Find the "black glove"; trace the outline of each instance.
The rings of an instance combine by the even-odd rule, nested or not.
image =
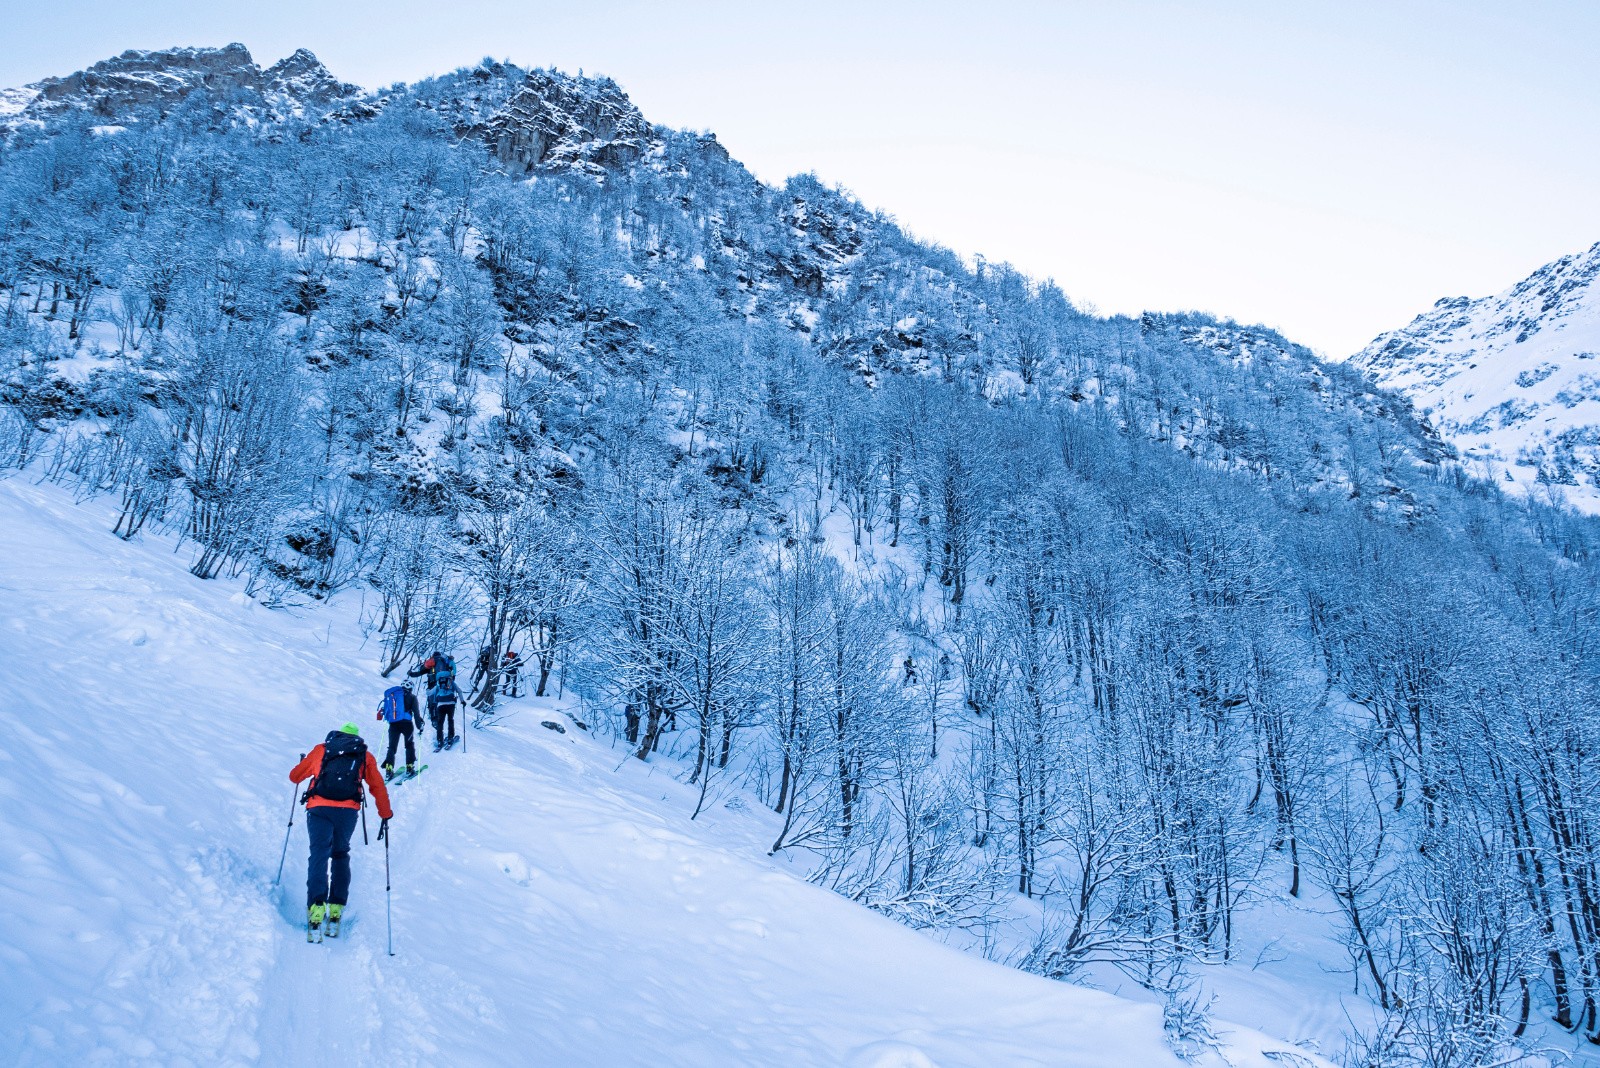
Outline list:
[[[380,824],[380,829],[376,838],[380,841],[384,840],[387,832],[387,827],[389,822],[389,818],[384,818]]]

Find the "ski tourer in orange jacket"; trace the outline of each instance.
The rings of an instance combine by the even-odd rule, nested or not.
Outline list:
[[[379,816],[383,819],[391,819],[393,814],[388,793],[375,757],[370,750],[365,755],[362,777],[374,800]],[[324,744],[319,744],[289,772],[290,781],[297,784],[318,774],[321,769],[325,748]],[[360,807],[360,801],[343,801],[311,796],[305,801],[308,808],[326,806],[356,809]]]

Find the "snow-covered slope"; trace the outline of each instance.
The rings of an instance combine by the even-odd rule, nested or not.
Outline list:
[[[381,687],[348,604],[298,615],[259,607],[235,587],[195,580],[162,540],[122,543],[106,533],[106,510],[18,478],[0,482],[0,616],[7,653],[0,661],[0,1062],[8,1064],[341,1064],[1142,1066],[1178,1063],[1163,1042],[1160,1009],[1012,971],[945,947],[798,879],[761,855],[766,813],[726,805],[691,823],[687,788],[589,737],[550,705],[522,702],[494,728],[471,732],[470,752],[435,755],[425,776],[394,791],[394,958],[386,956],[382,847],[356,845],[352,917],[340,941],[307,946],[298,927],[305,838],[297,818],[281,890],[271,886],[292,793],[284,773],[296,757],[346,717],[367,724]],[[1231,1031],[1225,1055],[1234,1067],[1317,1063],[1252,1032]],[[565,735],[540,727],[544,718],[568,724]]]
[[[1465,455],[1504,469],[1501,477],[1524,488],[1540,483],[1560,488],[1571,502],[1590,511],[1600,511],[1600,282],[1599,242],[1585,252],[1556,260],[1500,294],[1478,299],[1446,298],[1403,328],[1380,336],[1350,361],[1376,375],[1381,384],[1407,395]]]

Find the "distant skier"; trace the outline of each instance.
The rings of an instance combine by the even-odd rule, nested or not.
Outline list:
[[[420,714],[416,697],[410,685],[389,687],[385,692],[375,718],[388,722],[388,746],[382,768],[386,782],[392,779],[395,773],[395,760],[399,744],[403,738],[405,753],[405,772],[408,777],[416,773],[415,740],[415,724]]]
[[[495,659],[491,648],[485,647],[480,649],[475,661],[470,689],[466,696],[466,700],[470,702],[482,691],[487,687],[491,679],[498,679]]]
[[[455,662],[451,657],[436,650],[432,655],[407,673],[409,677],[426,676],[428,681],[428,697],[429,717],[436,734],[435,751],[450,747],[457,739],[455,724],[455,709],[460,696],[455,681]]]
[[[518,697],[519,675],[522,660],[515,650],[508,648],[503,657],[501,670],[504,683],[504,692],[509,697]]]
[[[348,898],[350,879],[350,842],[364,799],[363,784],[370,789],[378,812],[385,824],[393,817],[390,800],[375,758],[367,749],[356,724],[348,723],[333,731],[289,772],[291,782],[311,781],[304,798],[309,844],[307,891],[308,941],[327,919],[330,933],[336,936]]]
[[[916,683],[918,676],[916,667],[912,656],[907,656],[904,661],[903,666],[903,685],[909,686]]]

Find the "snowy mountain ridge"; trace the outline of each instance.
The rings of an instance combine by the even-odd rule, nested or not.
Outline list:
[[[373,120],[392,100],[337,79],[310,50],[302,48],[268,67],[260,68],[244,45],[235,43],[220,48],[190,47],[128,51],[71,74],[0,92],[0,137],[26,129],[42,131],[78,115],[117,124],[139,121],[148,111],[163,114],[190,98],[212,98],[245,121],[279,122],[290,119],[355,122]],[[467,76],[437,79],[451,91],[437,104],[450,114],[458,135],[481,140],[507,169],[525,174],[541,167],[594,172],[625,166],[661,145],[660,137],[614,81],[484,61]]]
[[[1499,477],[1523,489],[1548,485],[1587,511],[1600,511],[1600,283],[1599,242],[1585,251],[1557,259],[1500,293],[1481,298],[1446,297],[1404,327],[1379,336],[1349,362],[1375,376],[1381,384],[1408,396],[1468,458],[1498,469]]]
[[[42,126],[77,115],[113,122],[129,121],[144,109],[169,110],[195,94],[214,94],[264,109],[278,119],[315,109],[326,110],[336,102],[361,94],[359,87],[338,81],[309,50],[302,49],[264,69],[257,65],[246,46],[235,43],[220,48],[178,47],[155,50],[131,50],[64,77],[53,77],[0,95],[0,130]]]
[[[417,116],[439,122],[462,144],[480,143],[510,178],[539,172],[581,182],[614,183],[670,199],[700,232],[688,265],[749,321],[779,321],[872,389],[896,378],[969,376],[991,397],[1038,395],[1116,411],[1133,432],[1151,435],[1211,464],[1281,477],[1281,465],[1261,462],[1268,439],[1290,439],[1300,478],[1363,497],[1375,508],[1412,511],[1415,496],[1391,470],[1349,471],[1350,456],[1315,448],[1311,427],[1324,420],[1392,423],[1393,455],[1431,470],[1448,454],[1422,424],[1362,377],[1330,367],[1271,330],[1181,314],[1095,324],[1052,286],[1038,289],[1007,265],[979,265],[975,278],[945,249],[920,247],[883,216],[809,175],[795,176],[779,190],[758,183],[711,135],[651,125],[615,81],[489,60],[408,86],[367,93],[339,82],[304,48],[263,71],[242,45],[126,53],[71,75],[9,92],[15,115],[0,124],[15,145],[61,135],[75,117],[94,116],[100,134],[160,121],[177,102],[191,99],[205,111],[197,124],[216,130],[236,128],[277,143],[312,135],[333,140]],[[658,246],[677,234],[636,226],[642,213],[632,208],[621,238],[663,271],[632,292],[616,290],[598,307],[579,308],[586,345],[605,362],[658,358],[622,309],[646,295],[681,290],[679,250]],[[523,238],[490,234],[483,254],[499,286],[521,287]],[[1242,411],[1263,385],[1311,412],[1270,427]],[[1146,353],[1115,345],[1124,358],[1105,368],[1083,359],[1107,325],[1120,332],[1137,327]],[[502,296],[513,320],[546,315],[549,296]],[[319,212],[347,194],[342,181],[307,201]],[[1037,300],[1021,328],[1005,325],[1009,304]],[[540,342],[535,329],[519,324],[511,329],[519,341]],[[1218,374],[1233,380],[1220,392],[1207,380]],[[1239,358],[1254,346],[1271,359]],[[1174,405],[1173,380],[1184,400]]]

